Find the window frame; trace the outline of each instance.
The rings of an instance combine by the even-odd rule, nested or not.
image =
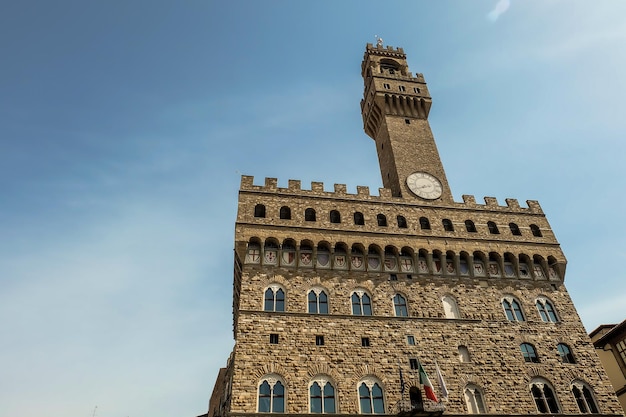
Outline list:
[[[369,378],[368,379],[362,380],[357,384],[357,393],[359,401],[359,414],[386,414],[385,409],[385,399],[384,388],[382,384],[378,379]],[[364,410],[364,404],[367,404],[367,409],[368,411]],[[380,393],[374,392],[375,387]]]
[[[264,204],[259,204],[261,203],[257,204],[256,204],[254,208],[254,217],[257,218],[266,218],[266,208]]]
[[[286,312],[286,292],[282,286],[274,284],[267,287],[263,293],[263,311],[270,312]],[[282,302],[282,308],[277,310],[278,302]],[[272,291],[272,298],[268,297],[268,291]],[[268,309],[268,302],[271,302],[271,309]],[[282,299],[279,299],[277,296],[282,293]]]
[[[372,316],[373,314],[372,298],[366,291],[362,290],[356,290],[351,293],[350,298],[352,315],[357,316]],[[359,306],[359,313],[355,313],[355,306]],[[363,303],[363,297],[367,297],[368,301],[367,303]],[[365,306],[368,306],[369,310],[369,314],[366,314]],[[358,299],[358,303],[355,303],[354,297],[356,296]]]
[[[394,309],[394,313],[395,317],[409,317],[409,312],[407,299],[402,294],[396,293],[392,298]]]
[[[542,378],[534,378],[529,385],[531,395],[535,403],[538,413],[545,414],[557,414],[561,413],[561,408],[553,387],[548,381]],[[552,404],[549,400],[550,400],[545,391],[548,390],[552,400]],[[537,396],[537,391],[539,391],[540,397]]]
[[[331,380],[325,377],[319,377],[310,381],[309,386],[309,412],[312,414],[333,414],[337,413],[336,389],[335,386]],[[319,405],[320,411],[313,411],[314,405],[313,400],[314,396],[313,391],[313,385],[317,385],[319,389],[319,396],[315,396],[316,399],[319,398]],[[332,411],[327,411],[327,400],[329,400],[332,399]],[[332,391],[331,395],[326,391],[328,386]]]
[[[509,322],[522,322],[526,321],[525,316],[520,303],[516,298],[512,297],[506,297],[502,299],[501,304],[505,313],[506,317]],[[510,306],[508,307],[504,304],[506,303]]]
[[[522,353],[525,362],[528,363],[540,363],[540,362],[535,346],[529,343],[525,342],[520,344],[520,349]]]
[[[316,314],[325,315],[329,314],[329,298],[324,289],[320,288],[311,288],[307,294],[307,312],[310,314]],[[314,305],[314,311],[310,308]],[[311,298],[312,295],[315,299],[313,301]],[[321,299],[323,295],[325,299]],[[321,310],[325,309],[325,311]]]
[[[553,304],[550,300],[545,297],[538,297],[535,302],[535,305],[542,321],[546,323],[558,323],[559,319]]]
[[[257,386],[257,413],[286,413],[287,395],[286,385],[283,379],[277,375],[272,374],[264,377],[260,380]],[[268,410],[262,409],[261,410],[262,398],[268,397]],[[261,392],[261,387],[266,383],[270,391],[266,394]],[[276,402],[277,398],[281,401],[279,410],[276,410],[277,406]],[[275,389],[278,385],[281,388],[282,392],[275,393]]]
[[[290,207],[286,206],[282,206],[279,211],[279,218],[282,219],[287,220],[291,220],[291,211]]]
[[[580,380],[576,380],[571,383],[570,389],[581,414],[599,414],[599,407],[596,399],[592,389],[588,384]],[[578,391],[578,396],[575,391]]]
[[[577,363],[572,351],[572,349],[567,344],[563,343],[558,343],[557,346],[557,351],[559,355],[561,358],[562,363],[571,364],[575,364]]]
[[[487,409],[484,400],[484,395],[481,388],[474,384],[468,384],[464,387],[463,392],[466,403],[468,414],[487,414]]]

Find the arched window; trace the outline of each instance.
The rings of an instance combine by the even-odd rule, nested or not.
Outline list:
[[[555,323],[558,322],[558,318],[557,318],[555,310],[551,302],[544,298],[539,298],[536,302],[536,306],[539,313],[541,317],[542,321]]]
[[[326,293],[322,290],[318,289],[312,289],[308,294],[308,312],[315,314],[328,314],[328,297]]]
[[[469,414],[485,414],[486,410],[481,389],[477,386],[472,384],[468,384],[464,390],[464,394]]]
[[[371,316],[372,314],[371,299],[369,295],[363,291],[356,291],[351,295],[352,311],[352,315]]]
[[[506,316],[509,321],[525,321],[519,302],[515,299],[512,298],[508,299],[503,299],[502,303]]]
[[[266,210],[264,205],[262,204],[258,204],[255,206],[254,213],[254,217],[265,218],[266,216]]]
[[[397,218],[397,223],[399,228],[408,228],[406,218],[400,215],[398,215]]]
[[[461,345],[459,346],[458,347],[459,357],[459,361],[463,363],[467,363],[471,362],[471,359],[469,351],[467,347],[462,345]]]
[[[423,230],[430,230],[430,224],[429,220],[425,217],[420,217],[419,221],[420,225],[420,228]]]
[[[360,212],[355,212],[354,215],[354,224],[357,225],[364,225],[364,217],[362,213]]]
[[[467,232],[475,233],[477,230],[473,221],[471,220],[466,220],[465,223],[466,228]]]
[[[581,381],[574,381],[572,384],[571,389],[574,396],[580,412],[585,413],[598,414],[599,412],[597,405],[591,390],[587,384]]]
[[[259,386],[258,391],[258,412],[275,413],[285,413],[285,391],[284,384],[275,377],[270,376],[264,379]]]
[[[400,317],[407,317],[408,315],[408,310],[406,300],[402,295],[398,294],[396,294],[393,298],[395,316]]]
[[[521,351],[523,355],[525,363],[526,362],[539,363],[539,359],[535,350],[534,346],[528,343],[522,343],[520,346]]]
[[[385,410],[383,394],[381,386],[378,382],[368,380],[361,382],[358,389],[360,410],[360,414],[385,414]]]
[[[378,226],[385,227],[387,226],[387,221],[386,216],[382,214],[378,214],[377,216],[377,220]]]
[[[540,229],[537,225],[533,224],[529,225],[533,235],[533,236],[538,237],[542,237],[542,233]]]
[[[307,208],[305,211],[305,221],[316,221],[316,211],[312,208]]]
[[[341,218],[340,213],[336,210],[332,210],[330,213],[330,222],[333,223],[341,223]]]
[[[531,393],[535,402],[537,409],[539,413],[559,413],[560,411],[558,403],[553,390],[549,383],[545,380],[541,378],[536,378],[531,382],[530,387]]]
[[[281,312],[285,311],[285,294],[283,289],[276,285],[274,285],[266,289],[264,299],[264,311],[272,311]]]
[[[521,236],[522,235],[520,230],[517,224],[515,223],[509,223],[509,226],[512,234],[517,236]]]
[[[280,208],[280,219],[291,219],[291,211],[289,207],[285,206],[284,206]]]
[[[335,396],[335,389],[331,383],[331,382],[325,379],[314,380],[310,387],[310,413],[336,413]]]
[[[450,232],[454,231],[454,227],[452,221],[448,219],[443,219],[442,222],[443,226],[445,231],[449,231]]]
[[[500,233],[498,228],[495,222],[491,221],[490,221],[487,223],[490,234],[498,234]]]
[[[446,318],[456,319],[460,318],[458,307],[456,301],[452,296],[447,295],[442,298],[443,307]]]
[[[557,349],[563,363],[575,364],[576,362],[574,357],[569,346],[563,343],[561,343],[557,345]]]

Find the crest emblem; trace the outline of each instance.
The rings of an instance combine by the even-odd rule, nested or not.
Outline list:
[[[357,269],[361,268],[363,264],[363,257],[361,256],[352,256],[352,260],[351,261],[352,267],[353,267]]]
[[[411,259],[403,258],[405,259],[401,259],[401,267],[402,271],[407,272],[411,272],[413,268],[411,267],[413,266],[412,261]]]
[[[277,256],[277,254],[275,250],[269,250],[265,252],[265,260],[266,262],[271,264],[276,262]]]
[[[301,264],[304,265],[309,265],[311,262],[311,253],[301,253]]]
[[[287,251],[289,252],[284,252],[282,253],[282,257],[283,263],[287,264],[291,264],[294,262],[295,258],[295,252],[291,251]]]
[[[368,260],[368,264],[369,268],[373,270],[377,270],[380,266],[380,262],[379,258],[375,257],[369,257]]]
[[[318,265],[319,265],[324,267],[328,265],[329,263],[330,258],[328,253],[318,253],[317,260]]]
[[[386,257],[385,260],[385,265],[386,269],[391,270],[395,270],[396,268],[396,259],[393,257]]]

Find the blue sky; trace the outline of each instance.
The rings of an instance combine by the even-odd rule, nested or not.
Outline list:
[[[233,344],[231,309],[233,236],[240,174],[278,178],[282,187],[291,178],[328,184],[345,183],[353,193],[360,184],[377,190],[381,183],[373,141],[363,133],[359,108],[362,89],[360,66],[365,44],[379,34],[389,45],[405,47],[411,71],[424,73],[433,99],[430,121],[455,199],[464,194],[495,197],[539,200],[569,261],[566,284],[588,331],[626,317],[626,280],[620,266],[625,263],[626,225],[623,219],[626,134],[626,3],[621,0],[594,2],[572,0],[374,1],[181,1],[146,0],[97,2],[25,0],[4,5],[0,18],[0,231],[0,368],[0,416],[93,416],[102,417],[196,415],[205,412],[218,369],[225,364]]]

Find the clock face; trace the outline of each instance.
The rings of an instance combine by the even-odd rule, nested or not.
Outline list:
[[[423,172],[416,172],[409,175],[406,180],[407,185],[412,192],[418,196],[425,199],[436,199],[440,197],[442,193],[442,186],[439,180],[430,174]]]

